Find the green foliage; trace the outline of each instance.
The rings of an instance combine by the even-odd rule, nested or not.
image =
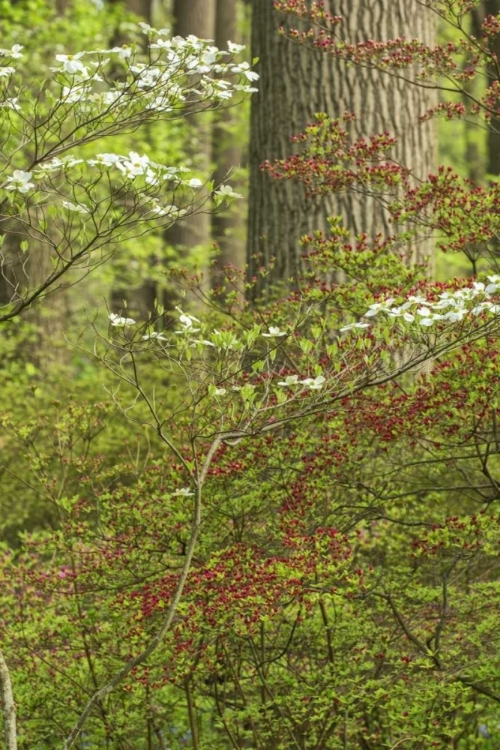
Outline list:
[[[317,233],[303,239],[305,273],[296,290],[253,305],[244,302],[245,280],[228,270],[226,306],[195,279],[185,279],[189,298],[200,302],[194,314],[180,308],[137,323],[125,306],[120,315],[91,317],[70,361],[47,367],[29,353],[40,334],[36,322],[15,317],[3,327],[0,350],[5,385],[0,396],[1,498],[0,645],[12,675],[18,715],[20,749],[87,747],[120,750],[240,748],[334,750],[394,750],[398,747],[473,750],[494,746],[500,717],[500,668],[498,642],[499,552],[499,276],[445,285],[425,280],[425,268],[407,268],[403,249],[408,236],[352,238],[333,220],[328,234]],[[497,235],[495,218],[477,229],[484,209],[495,205],[495,190],[470,192],[459,177],[445,170],[391,205],[393,212],[427,224],[460,252],[479,231],[484,244]],[[405,185],[405,173],[384,160],[392,140],[385,136],[357,143],[355,172],[328,159],[315,174],[318,192],[368,181],[376,189]],[[352,155],[346,132],[324,117],[311,126],[307,158],[273,165],[277,176],[310,179],[318,153]],[[104,167],[98,165],[90,182],[83,166],[68,167],[63,185],[85,186],[94,206],[118,213],[125,187],[106,193]],[[161,124],[113,140],[123,151],[154,139],[164,159]],[[79,158],[92,160],[102,150],[98,144],[80,143]],[[29,199],[17,194],[5,201],[30,216]],[[65,228],[73,246],[85,230],[84,224]],[[140,197],[150,189],[142,172],[133,187]]]

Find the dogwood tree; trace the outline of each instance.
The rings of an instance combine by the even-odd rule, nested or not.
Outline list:
[[[218,51],[210,42],[194,38],[171,38],[167,29],[157,31],[142,23],[146,49],[134,45],[55,55],[50,77],[27,84],[15,70],[23,55],[22,45],[0,50],[0,109],[2,158],[0,180],[1,201],[0,206],[2,301],[0,322],[8,321],[64,284],[72,284],[109,258],[123,242],[156,228],[169,226],[181,216],[203,209],[206,199],[196,199],[203,182],[189,174],[189,168],[162,165],[135,151],[119,154],[106,152],[107,140],[153,122],[184,117],[193,112],[224,106],[253,91],[253,73],[246,62],[236,62],[233,51]],[[216,186],[215,203],[232,199],[228,186]]]

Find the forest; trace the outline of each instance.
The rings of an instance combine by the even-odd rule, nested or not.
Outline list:
[[[500,0],[0,0],[0,749],[26,750],[500,750]]]

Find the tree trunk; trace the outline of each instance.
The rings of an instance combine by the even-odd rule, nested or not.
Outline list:
[[[191,34],[204,39],[214,39],[215,33],[215,0],[175,0],[173,9],[174,21],[174,34],[184,37]],[[211,124],[207,113],[202,113],[185,117],[188,133],[187,151],[190,157],[190,166],[201,173],[207,180],[211,168],[212,134]],[[206,213],[199,213],[176,223],[166,234],[166,241],[176,249],[180,257],[201,246],[208,246],[211,240],[211,228],[210,215]],[[198,197],[203,197],[199,192]]]
[[[126,0],[126,6],[129,11],[145,19],[148,23],[152,24],[152,0]]]
[[[26,298],[34,291],[42,287],[52,274],[56,240],[54,229],[51,238],[53,246],[30,237],[22,223],[13,219],[8,222],[3,222],[0,232],[5,238],[0,253],[0,313],[6,310],[1,310]],[[67,291],[71,283],[72,273],[68,272],[61,281],[57,283],[45,294],[25,311],[24,318],[32,327],[29,349],[24,350],[24,356],[38,368],[48,371],[53,364],[68,364],[71,355],[63,337],[71,316],[71,296]],[[36,227],[36,208],[31,208],[31,220]],[[29,249],[22,251],[22,242],[29,240]],[[23,344],[19,351],[19,358],[24,357],[20,350],[29,345]]]
[[[235,132],[240,116],[237,111],[231,108],[225,108],[215,114],[212,146],[215,165],[214,180],[216,186],[224,182],[229,176],[231,184],[239,192],[238,176],[231,176],[231,170],[240,167],[242,159],[242,138]],[[212,279],[216,286],[221,280],[220,268],[230,264],[240,269],[244,269],[245,259],[244,234],[245,228],[245,218],[241,201],[234,204],[223,212],[212,215],[212,238],[219,245],[220,253]],[[238,5],[237,0],[217,0],[215,32],[215,45],[220,49],[227,49],[227,41],[239,42],[237,18]]]
[[[488,124],[487,153],[487,173],[491,175],[500,175],[500,117],[493,115]],[[475,9],[480,18],[481,23],[487,16],[491,15],[495,17],[500,13],[500,0],[483,0],[479,7]],[[488,65],[487,72],[487,85],[489,86],[498,83],[498,70]],[[496,35],[490,40],[490,49],[500,60],[500,36]],[[477,34],[480,35],[480,29],[477,29]]]
[[[247,255],[250,278],[257,275],[259,266],[268,266],[272,257],[276,259],[274,270],[261,286],[297,276],[300,271],[300,237],[316,229],[327,230],[327,216],[340,215],[352,235],[364,232],[370,234],[395,232],[384,209],[373,199],[355,194],[333,195],[313,199],[306,197],[303,186],[286,180],[274,181],[259,168],[265,160],[281,159],[293,154],[290,136],[302,132],[317,112],[325,112],[333,118],[351,110],[356,116],[354,137],[388,131],[399,139],[393,158],[404,165],[411,167],[415,176],[426,177],[436,161],[432,122],[419,123],[419,116],[435,103],[431,92],[374,70],[346,65],[319,50],[293,43],[278,34],[277,27],[300,28],[299,20],[276,13],[270,0],[253,0],[252,41],[252,57],[258,57],[259,93],[252,97],[251,113],[249,221]],[[434,33],[434,14],[416,0],[326,0],[326,10],[344,18],[341,28],[342,38],[352,43],[370,39],[385,40],[405,35],[432,44]],[[429,243],[423,242],[414,245],[407,253],[409,263],[424,260],[430,250]]]
[[[4,733],[5,739],[5,750],[17,750],[17,734],[16,711],[9,669],[3,655],[0,649],[0,691],[1,703],[3,707]]]
[[[466,161],[469,168],[469,178],[479,185],[494,181],[494,177],[500,174],[500,117],[495,112],[487,123],[486,150],[486,161],[482,159],[476,144],[470,138],[466,143]],[[496,17],[500,12],[500,0],[482,0],[471,12],[471,31],[473,36],[480,40],[482,33],[482,25],[486,17],[490,15]],[[471,277],[477,273],[478,262],[481,257],[485,255],[485,248],[483,243],[472,243],[465,254],[471,262],[470,273]],[[496,66],[486,65],[487,86],[491,87],[498,83],[498,71]],[[489,50],[500,60],[500,37],[497,35],[489,39]],[[500,252],[500,244],[498,238],[493,238],[490,243],[490,247],[497,259]],[[472,127],[466,120],[463,127]]]

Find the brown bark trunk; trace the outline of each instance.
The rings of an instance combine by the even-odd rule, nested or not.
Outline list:
[[[500,175],[500,117],[493,114],[487,125],[486,150],[486,163],[482,160],[476,144],[469,138],[466,142],[466,159],[469,169],[469,178],[480,185],[492,180],[496,175]],[[500,12],[500,0],[482,0],[477,7],[472,10],[471,17],[472,35],[479,39],[482,33],[482,25],[486,17],[490,15],[497,16]],[[480,258],[485,255],[486,249],[482,243],[477,244],[471,243],[465,254],[471,263],[470,274],[476,275]],[[488,88],[498,83],[498,71],[496,66],[488,65],[486,69]],[[491,37],[489,45],[490,51],[500,60],[500,36]],[[490,248],[497,257],[500,250],[500,243],[496,237],[490,242]],[[466,121],[464,127],[471,127]]]
[[[494,175],[500,174],[500,118],[493,115],[488,124],[487,147],[487,164],[486,169],[487,173]],[[496,17],[500,12],[500,0],[483,0],[471,11],[471,30],[474,37],[480,38],[482,33],[481,28],[484,21],[487,16],[491,15]],[[498,81],[498,70],[489,65],[486,72],[487,74],[487,85],[490,86]],[[490,40],[490,51],[500,59],[500,37],[496,36]]]
[[[145,19],[148,23],[152,24],[152,0],[126,0],[126,6],[128,10],[137,15]]]
[[[487,153],[487,173],[493,175],[500,175],[500,116],[492,116],[488,124]],[[500,12],[500,0],[484,0],[476,11],[482,16],[482,20],[488,16],[491,15],[496,17]],[[498,70],[492,66],[488,66],[487,71],[487,80],[488,86],[498,82]],[[500,36],[495,36],[491,41],[490,45],[490,49],[500,60]]]
[[[241,165],[243,148],[241,138],[235,131],[239,116],[237,111],[231,108],[225,108],[215,114],[212,147],[215,165],[214,180],[216,186],[222,183],[230,177],[231,185],[240,193],[242,179],[230,174],[232,169],[236,169]],[[217,270],[230,263],[240,269],[244,269],[245,259],[244,234],[245,228],[245,217],[241,200],[224,211],[212,216],[212,238],[218,244],[220,251],[217,264],[212,277],[213,284],[217,285],[221,280],[221,273]],[[227,41],[239,42],[237,23],[238,0],[216,0],[215,46],[221,49],[227,49]]]
[[[121,313],[126,308],[132,316],[142,320],[147,320],[149,315],[153,311],[157,297],[157,285],[152,279],[144,278],[138,287],[134,289],[119,286],[111,291],[110,307],[113,312]],[[152,24],[153,6],[153,0],[124,0],[127,10],[145,19],[147,23]],[[113,37],[112,46],[119,46],[130,42],[129,37],[117,28]],[[150,263],[154,263],[153,258]]]
[[[0,649],[0,691],[1,701],[3,709],[5,745],[6,750],[17,750],[17,737],[16,708],[13,694],[10,674],[8,666],[4,658],[2,651]]]
[[[175,0],[173,9],[174,19],[174,33],[183,37],[191,34],[204,39],[214,39],[215,25],[215,0]],[[184,256],[195,248],[209,245],[211,238],[211,228],[210,215],[206,213],[199,213],[180,221],[167,231],[166,241],[176,249],[180,257]],[[200,115],[194,115],[184,118],[190,135],[187,149],[190,159],[192,168],[198,171],[207,179],[210,172],[212,136],[211,124],[205,112]],[[203,197],[198,193],[199,198]]]
[[[29,236],[22,224],[13,219],[1,229],[6,235],[0,254],[0,307],[14,304],[27,297],[35,290],[42,287],[53,272],[54,248]],[[46,371],[54,364],[67,364],[71,356],[64,340],[64,336],[70,317],[70,296],[66,290],[70,286],[72,274],[68,272],[62,281],[57,283],[28,309],[23,313],[24,319],[34,327],[29,346],[29,362]],[[22,241],[29,241],[29,247],[23,252]],[[36,209],[32,209],[31,219],[36,226],[34,217]]]
[[[277,33],[278,25],[299,28],[298,20],[275,13],[271,0],[253,0],[252,56],[260,58],[256,70],[260,74],[259,93],[253,96],[251,112],[249,221],[247,256],[250,279],[260,266],[269,264],[271,257],[276,257],[276,266],[265,284],[296,277],[300,270],[300,237],[314,229],[327,229],[327,216],[341,215],[345,225],[353,234],[366,232],[370,235],[395,232],[384,209],[373,199],[354,194],[332,195],[317,199],[307,198],[301,185],[287,181],[274,181],[259,168],[263,161],[285,158],[293,152],[289,136],[301,132],[317,112],[325,112],[334,118],[350,110],[357,116],[355,136],[388,131],[399,139],[394,157],[401,163],[412,168],[416,177],[426,177],[436,161],[432,123],[419,124],[419,116],[434,103],[434,95],[428,91],[374,70],[356,67],[350,68],[321,51],[293,43]],[[344,18],[341,32],[346,41],[385,40],[404,35],[433,44],[434,14],[415,0],[328,0],[325,4],[327,10]],[[422,261],[429,253],[429,244],[425,242],[414,245],[408,253],[408,262]]]

